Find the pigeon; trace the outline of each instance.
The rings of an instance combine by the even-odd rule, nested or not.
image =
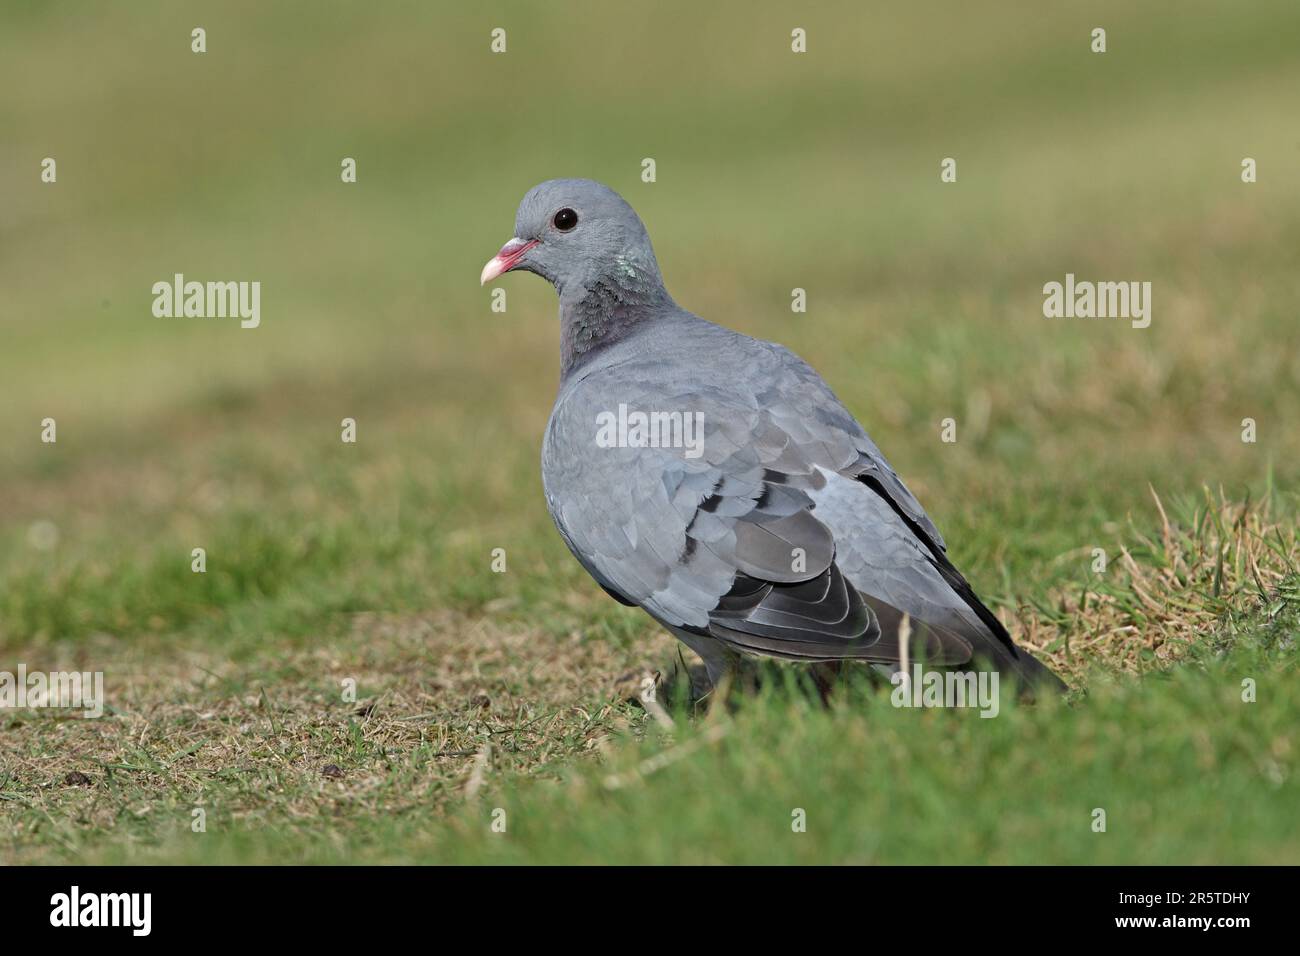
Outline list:
[[[677,305],[666,289],[647,231],[632,207],[610,187],[585,179],[556,179],[529,189],[518,207],[513,237],[484,265],[481,286],[511,271],[531,272],[551,282],[559,296],[561,381],[542,444],[542,479],[548,509],[569,550],[601,588],[623,605],[640,607],[699,656],[714,687],[749,655],[817,663],[860,661],[896,672],[902,662],[998,671],[1031,697],[1038,688],[1067,689],[1057,676],[1014,642],[948,557],[944,537],[865,431],[813,368],[781,345],[752,338],[694,315]]]

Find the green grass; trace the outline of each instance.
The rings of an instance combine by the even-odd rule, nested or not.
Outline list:
[[[0,238],[0,668],[104,670],[111,712],[94,722],[46,710],[0,712],[0,859],[11,861],[1300,862],[1285,809],[1295,803],[1296,502],[1300,487],[1299,183],[1293,126],[1300,14],[1293,3],[1110,3],[1037,11],[1009,3],[863,11],[862,5],[674,4],[630,8],[504,3],[486,12],[451,4],[234,5],[10,3],[0,15],[0,175],[6,202]],[[620,189],[646,219],[673,295],[703,316],[790,346],[814,364],[875,437],[946,534],[953,557],[1014,630],[1081,688],[1068,707],[1007,707],[998,719],[892,709],[880,691],[853,685],[824,710],[779,674],[764,692],[662,730],[625,692],[642,674],[669,669],[677,649],[640,614],[609,602],[569,556],[544,511],[536,457],[558,369],[554,292],[530,276],[507,279],[508,313],[492,313],[477,270],[510,234],[518,197],[539,179],[587,175]],[[151,317],[149,286],[173,274],[262,281],[263,327]],[[1064,276],[1153,282],[1153,326],[1043,320],[1041,286]],[[508,28],[509,54],[488,53],[488,30]],[[1108,28],[1110,53],[1087,52],[1094,25]],[[789,53],[792,26],[808,29],[810,53]],[[339,183],[341,157],[358,158],[359,183]],[[1240,183],[1241,157],[1259,159],[1259,183]],[[188,52],[193,26],[208,28],[208,54]],[[958,158],[958,183],[938,182],[942,157]],[[1257,678],[1258,702],[1240,702],[1240,677]],[[808,314],[788,310],[793,287],[808,289]],[[58,160],[58,184],[38,181],[44,156]],[[338,440],[343,417],[358,420],[358,444]],[[658,183],[639,182],[644,156],[658,160]],[[38,441],[44,417],[58,420],[58,443]],[[807,833],[790,833],[792,808],[808,810]],[[492,808],[507,809],[506,834],[487,828]],[[1108,833],[1090,831],[1092,808],[1107,809]],[[207,574],[189,571],[194,547],[207,550]],[[940,420],[952,416],[959,441],[940,442]],[[1240,441],[1245,417],[1257,421],[1258,442]],[[508,572],[490,570],[496,547],[507,549]]]
[[[390,753],[356,719],[339,719],[321,746],[336,754],[340,777],[286,783],[277,768],[294,763],[302,749],[271,712],[256,720],[258,767],[206,776],[182,770],[202,754],[141,747],[105,773],[104,794],[77,792],[86,813],[113,796],[149,795],[150,820],[116,820],[119,840],[85,849],[72,827],[49,826],[71,859],[98,861],[234,862],[773,863],[1294,863],[1300,848],[1292,822],[1297,798],[1295,726],[1300,725],[1300,703],[1294,694],[1296,629],[1300,624],[1300,579],[1291,578],[1271,601],[1234,617],[1194,660],[1142,683],[1100,679],[1073,705],[1007,706],[994,720],[970,711],[915,711],[890,707],[889,692],[850,684],[828,710],[784,670],[787,680],[698,720],[679,710],[673,731],[622,732],[604,761],[576,760],[583,734],[574,724],[481,733],[477,744],[458,750],[432,738]],[[503,783],[471,799],[427,784],[428,765],[441,753],[473,753],[491,740],[486,765]],[[511,775],[516,749],[540,742],[568,759],[557,783]],[[204,833],[189,830],[192,800],[185,783],[197,783],[208,815]],[[1255,702],[1242,701],[1245,678],[1255,681]],[[1105,811],[1105,832],[1094,830],[1095,810]],[[445,816],[431,810],[439,801],[456,807]],[[123,835],[148,834],[144,848]],[[796,812],[803,811],[804,830],[792,829]]]

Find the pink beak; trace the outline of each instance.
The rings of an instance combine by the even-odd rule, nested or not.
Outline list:
[[[513,269],[527,252],[531,248],[538,244],[538,240],[528,240],[513,238],[504,245],[497,255],[488,261],[481,273],[480,284],[484,285],[488,282]]]

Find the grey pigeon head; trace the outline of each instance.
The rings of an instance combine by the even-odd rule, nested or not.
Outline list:
[[[553,283],[563,303],[580,301],[595,289],[607,289],[633,300],[649,302],[667,297],[649,236],[639,217],[626,201],[606,185],[583,179],[556,179],[541,183],[527,192],[518,207],[514,237],[486,264],[481,275],[482,285],[509,271],[530,271]]]

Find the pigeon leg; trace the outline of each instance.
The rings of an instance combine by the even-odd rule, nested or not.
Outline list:
[[[714,638],[697,634],[674,627],[668,629],[698,656],[704,663],[708,679],[714,688],[718,687],[724,677],[729,674],[734,678],[739,668],[739,655]]]
[[[823,704],[828,706],[836,684],[840,681],[843,670],[844,661],[825,661],[812,664],[810,670],[812,679]]]

